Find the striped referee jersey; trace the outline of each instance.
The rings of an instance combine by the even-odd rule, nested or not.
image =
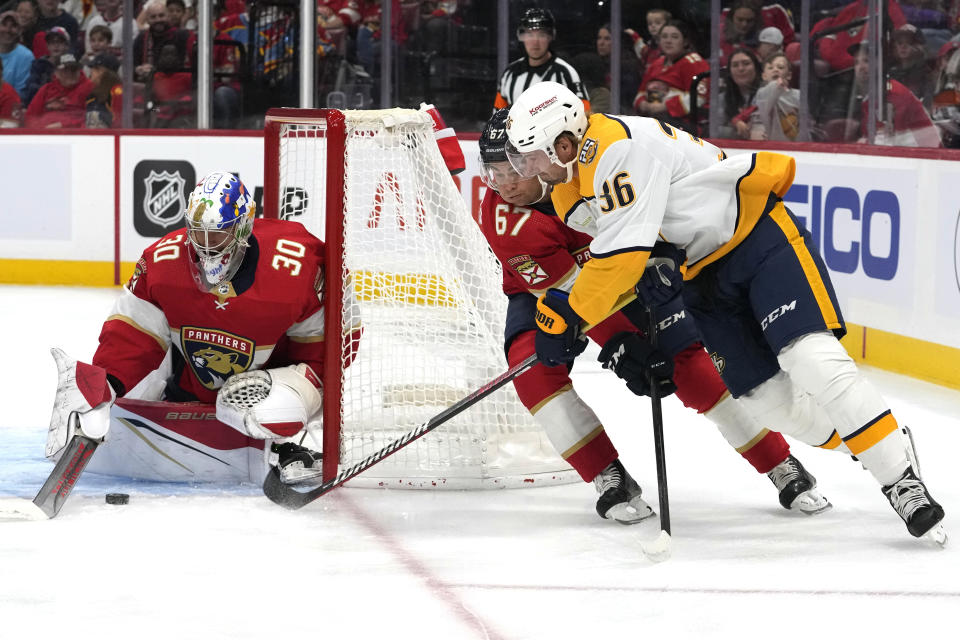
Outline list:
[[[553,81],[567,86],[572,92],[583,100],[586,110],[590,109],[589,96],[573,66],[561,58],[551,55],[551,59],[545,64],[534,67],[530,65],[526,55],[510,63],[501,75],[494,106],[494,110],[509,107],[515,102],[522,92],[534,84],[545,81]]]

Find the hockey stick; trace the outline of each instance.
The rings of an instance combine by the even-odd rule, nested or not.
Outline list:
[[[641,547],[645,555],[653,561],[659,562],[669,559],[671,550],[671,531],[665,457],[661,400],[659,387],[654,376],[651,371],[650,378],[650,391],[658,487],[660,534],[656,539],[648,542],[641,542]],[[648,340],[654,349],[657,345],[657,324],[655,316],[655,305],[650,305],[648,309],[649,315]]]
[[[19,520],[33,520],[52,519],[58,514],[100,442],[78,434],[73,436],[53,470],[32,502],[22,499],[0,502],[0,520],[10,519]]]
[[[342,471],[334,479],[306,492],[301,492],[282,482],[278,467],[272,467],[264,480],[263,489],[264,493],[271,501],[293,510],[303,507],[383,460],[438,427],[511,381],[538,363],[538,357],[533,354],[464,398],[361,461]]]
[[[435,429],[505,385],[538,363],[537,355],[533,354],[443,411],[361,461],[342,471],[333,479],[305,492],[301,492],[281,480],[279,470],[276,466],[272,467],[265,478],[263,485],[263,493],[272,501],[291,510],[299,509],[363,472],[399,450]],[[608,316],[618,311],[637,298],[636,294],[631,291],[620,296]],[[596,325],[584,324],[580,331],[584,334]]]

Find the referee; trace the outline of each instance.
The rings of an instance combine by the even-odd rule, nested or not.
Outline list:
[[[555,19],[549,10],[538,8],[530,8],[523,13],[518,29],[518,39],[523,43],[525,55],[510,63],[501,75],[494,105],[494,111],[511,106],[523,91],[532,85],[544,81],[552,81],[565,85],[575,94],[582,99],[586,110],[590,109],[589,96],[573,66],[564,60],[554,55],[549,46],[555,37]]]

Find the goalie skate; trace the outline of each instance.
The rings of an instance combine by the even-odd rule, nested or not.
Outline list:
[[[319,483],[322,473],[322,454],[291,442],[281,444],[273,443],[270,450],[278,456],[277,464],[282,482],[289,485],[310,484]]]
[[[654,515],[653,509],[641,498],[642,489],[629,474],[619,460],[615,460],[595,477],[593,481],[600,495],[596,504],[596,510],[603,519],[611,519],[622,524],[634,524]]]
[[[793,455],[790,455],[767,474],[779,492],[779,500],[782,506],[789,510],[796,510],[808,515],[812,515],[830,509],[832,505],[816,488],[816,480]]]
[[[915,537],[929,539],[942,547],[946,544],[947,537],[942,522],[945,510],[930,495],[921,479],[917,476],[912,467],[908,467],[902,476],[892,484],[881,488],[893,508],[904,521],[910,534]]]

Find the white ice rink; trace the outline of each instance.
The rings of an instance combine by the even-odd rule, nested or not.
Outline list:
[[[954,538],[944,551],[911,538],[869,475],[847,457],[794,444],[793,451],[816,476],[835,509],[810,518],[781,509],[773,486],[728,448],[714,428],[670,398],[664,404],[670,497],[674,536],[672,559],[654,565],[643,556],[638,542],[657,536],[656,519],[629,528],[597,518],[593,485],[476,492],[339,489],[298,512],[287,512],[267,501],[255,486],[221,487],[134,483],[86,474],[59,516],[53,521],[0,523],[0,639],[197,639],[296,638],[461,639],[688,638],[775,639],[946,639],[960,636],[960,485],[957,474],[960,439],[960,393],[868,368],[899,420],[912,426],[927,484],[947,512],[946,526]],[[0,328],[3,336],[0,427],[0,496],[33,497],[52,467],[41,456],[56,380],[50,345],[88,362],[116,291],[105,289],[0,286]],[[655,505],[657,492],[648,401],[633,396],[605,372],[590,366],[574,377],[580,392],[602,417],[625,462]],[[105,505],[104,493],[119,490],[132,494],[129,506]]]

